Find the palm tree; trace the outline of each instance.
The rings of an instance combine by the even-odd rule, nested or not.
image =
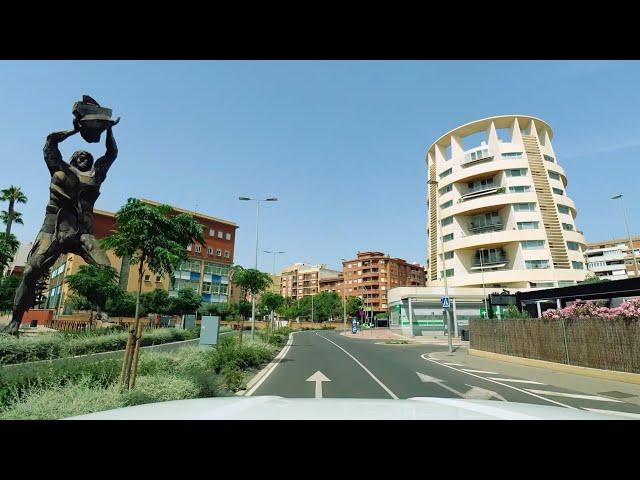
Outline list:
[[[2,219],[6,224],[6,238],[9,238],[11,231],[12,224],[15,220],[16,223],[22,224],[21,216],[14,208],[16,203],[26,203],[28,199],[21,190],[20,187],[16,187],[12,185],[9,188],[0,190],[0,201],[9,201],[9,206],[8,211],[4,211],[2,215]]]

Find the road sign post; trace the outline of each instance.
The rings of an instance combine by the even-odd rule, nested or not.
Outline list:
[[[451,304],[449,297],[445,293],[445,296],[441,298],[441,302],[443,310],[443,320],[446,326],[447,331],[448,343],[448,347],[449,353],[452,353],[452,335],[450,306]]]

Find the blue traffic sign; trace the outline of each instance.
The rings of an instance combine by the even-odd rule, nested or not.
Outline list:
[[[357,333],[357,322],[356,318],[353,318],[352,321],[352,333],[355,334]]]
[[[450,307],[450,301],[449,297],[443,297],[440,299],[442,304],[443,309],[449,309]]]

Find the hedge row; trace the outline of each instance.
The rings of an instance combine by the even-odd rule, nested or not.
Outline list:
[[[8,335],[0,335],[0,365],[14,364],[42,360],[46,360],[119,350],[125,349],[128,336],[128,332],[118,332],[101,335],[71,335],[58,333],[48,334],[26,338],[22,337],[18,338]],[[173,328],[162,328],[158,329],[145,331],[142,336],[141,345],[148,346],[190,339],[198,338],[198,330],[185,330]]]

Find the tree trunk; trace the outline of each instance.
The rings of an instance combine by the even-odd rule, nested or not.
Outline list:
[[[135,383],[135,373],[137,370],[137,362],[134,364],[134,356],[137,361],[138,356],[137,353],[140,344],[138,336],[140,320],[139,317],[140,298],[144,268],[143,267],[144,263],[142,258],[140,261],[138,285],[136,300],[136,306],[134,324],[131,329],[130,334],[132,341],[132,348],[126,360],[127,364],[124,382],[129,389],[130,385]]]
[[[14,213],[14,204],[15,200],[13,199],[9,199],[8,215],[6,229],[6,239],[8,240],[11,232],[12,224]]]

